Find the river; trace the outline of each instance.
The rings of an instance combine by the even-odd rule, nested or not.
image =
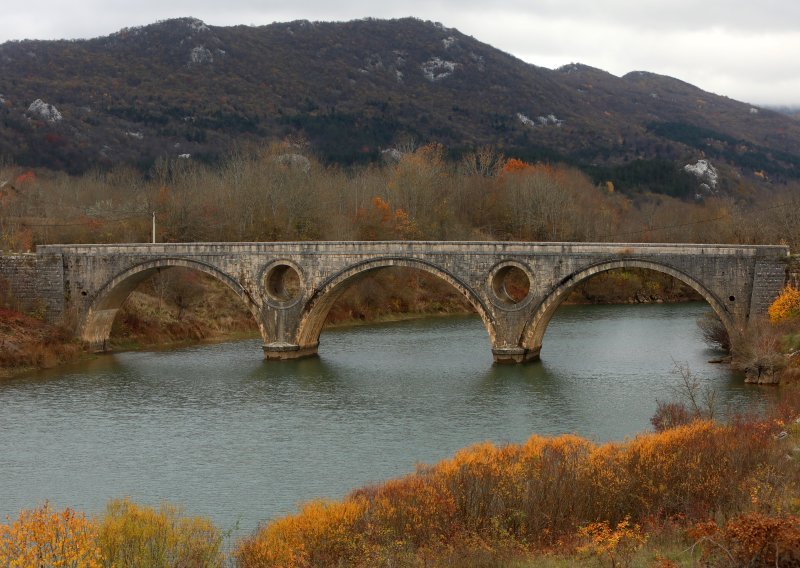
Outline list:
[[[721,406],[739,409],[763,403],[774,391],[747,385],[725,366],[707,363],[717,354],[703,345],[695,321],[707,308],[703,303],[623,306],[572,306],[559,309],[545,336],[540,362],[515,366],[493,366],[487,335],[478,317],[446,317],[323,331],[319,358],[289,362],[263,362],[260,340],[248,340],[153,352],[132,352],[101,356],[84,364],[0,381],[0,518],[49,499],[52,504],[99,514],[111,497],[129,496],[137,502],[157,505],[162,499],[182,504],[189,514],[210,516],[222,529],[252,530],[259,522],[293,511],[297,503],[316,497],[339,498],[355,487],[411,472],[416,463],[432,463],[478,441],[521,442],[532,434],[576,433],[598,441],[619,440],[647,429],[658,399],[668,399],[679,380],[673,369],[676,362],[687,364],[698,378],[717,391]]]

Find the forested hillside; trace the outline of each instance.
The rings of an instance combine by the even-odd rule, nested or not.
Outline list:
[[[324,164],[369,164],[412,144],[441,143],[451,159],[486,145],[528,162],[566,163],[581,168],[597,183],[612,182],[617,190],[630,194],[652,191],[688,198],[734,192],[740,178],[759,184],[781,184],[800,177],[800,123],[783,114],[709,93],[675,79],[639,71],[620,77],[576,63],[554,70],[530,65],[454,29],[414,19],[315,23],[302,21],[258,27],[214,27],[186,17],[120,31],[110,36],[78,41],[23,41],[0,44],[0,155],[5,163],[78,173],[125,164],[147,173],[159,158],[178,158],[216,164],[240,144],[286,141],[307,143],[309,152]]]

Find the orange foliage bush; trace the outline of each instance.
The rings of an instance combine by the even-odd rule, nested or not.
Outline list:
[[[350,498],[362,498],[369,504],[370,522],[374,527],[380,527],[384,538],[389,538],[399,547],[411,546],[416,547],[430,543],[432,535],[438,535],[442,540],[452,536],[456,507],[451,494],[443,489],[435,477],[412,475],[400,479],[387,482],[376,487],[355,492]]]
[[[602,559],[607,558],[613,568],[620,566],[628,566],[632,555],[645,543],[646,539],[638,525],[631,525],[628,517],[612,528],[607,521],[592,523],[583,527],[579,531],[579,536],[588,541],[578,548],[578,552]]]
[[[769,318],[772,323],[776,323],[787,320],[798,318],[800,317],[800,290],[788,285],[775,300],[768,309]]]
[[[389,203],[380,197],[376,196],[372,198],[372,209],[360,208],[356,213],[356,224],[358,231],[358,238],[362,240],[388,240],[413,238],[416,234],[416,229],[408,214],[403,209],[398,208],[393,211]]]
[[[683,427],[671,429],[654,436],[645,435],[637,437],[628,444],[625,453],[627,476],[631,484],[627,489],[627,508],[651,514],[659,511],[667,515],[684,514],[698,519],[717,510],[735,508],[745,495],[741,490],[758,466],[770,457],[767,429],[752,429],[748,431],[722,426],[706,421],[700,421]],[[621,494],[615,499],[623,504],[626,500]]]
[[[126,499],[111,501],[103,518],[98,521],[87,519],[83,513],[78,513],[68,508],[61,512],[52,511],[48,503],[32,510],[23,510],[16,520],[6,525],[0,524],[0,566],[11,568],[142,568],[170,566],[181,568],[198,567],[211,568],[224,566],[225,560],[221,550],[222,537],[218,529],[207,519],[183,517],[179,508],[165,503],[158,509],[137,505]]]
[[[708,523],[705,531],[699,540],[702,544],[704,564],[726,568],[738,568],[744,566],[755,568],[767,568],[778,566],[787,568],[800,566],[800,516],[773,517],[753,512],[734,517],[722,527],[718,527],[713,523]]]
[[[367,551],[363,533],[367,526],[366,511],[366,500],[354,498],[340,503],[320,501],[313,501],[306,504],[297,515],[284,517],[258,530],[253,537],[242,541],[235,552],[235,558],[240,566],[249,567],[278,566],[285,568],[344,565],[353,565],[356,559],[365,556]]]
[[[729,547],[729,551],[739,566],[765,567],[780,566],[800,566],[800,518],[792,516],[781,518],[776,518],[757,513],[750,513],[736,518],[727,523],[723,531],[724,539]]]
[[[515,158],[511,158],[506,161],[502,171],[505,173],[511,173],[523,171],[530,166],[523,161]]]
[[[703,520],[710,514],[738,512],[749,506],[766,466],[781,459],[771,442],[772,428],[766,423],[746,423],[723,426],[707,421],[698,421],[660,433],[642,435],[624,443],[594,444],[577,436],[533,437],[523,444],[501,447],[485,442],[458,452],[454,457],[397,480],[356,491],[340,503],[311,503],[297,514],[273,522],[239,543],[236,556],[242,566],[369,565],[369,558],[387,558],[401,550],[407,553],[452,549],[465,541],[515,543],[519,547],[571,547],[578,536],[590,539],[592,552],[622,564],[645,538],[635,523],[665,519]]]
[[[99,568],[103,565],[103,559],[96,540],[98,529],[97,523],[68,508],[61,512],[53,511],[46,501],[42,506],[32,510],[23,510],[15,521],[8,520],[9,524],[0,524],[0,566],[24,568],[35,567]]]

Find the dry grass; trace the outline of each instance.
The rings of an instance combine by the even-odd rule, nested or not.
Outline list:
[[[64,327],[48,325],[38,319],[16,311],[0,307],[0,376],[31,368],[48,368],[77,359],[85,354],[83,346],[72,337],[72,333]]]
[[[161,278],[155,278],[144,283],[128,297],[116,318],[111,333],[112,346],[116,348],[127,348],[222,339],[258,334],[255,319],[241,301],[222,283],[201,273],[181,268],[173,268],[163,272]]]

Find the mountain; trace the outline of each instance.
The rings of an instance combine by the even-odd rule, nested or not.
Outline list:
[[[772,110],[785,114],[791,117],[796,119],[800,119],[800,107],[794,106],[780,106],[778,107],[772,107]]]
[[[482,145],[495,145],[508,154],[528,160],[557,160],[581,166],[600,179],[636,180],[686,177],[683,166],[704,159],[731,180],[742,176],[779,182],[800,178],[800,122],[780,113],[705,92],[678,79],[637,71],[621,77],[577,63],[553,70],[531,65],[453,29],[416,19],[366,20],[337,23],[299,21],[262,26],[213,27],[190,17],[122,30],[107,37],[74,41],[14,41],[0,45],[0,159],[28,166],[42,166],[77,173],[96,167],[131,164],[146,170],[159,156],[185,157],[214,163],[242,142],[302,138],[324,162],[351,164],[379,159],[382,151],[404,140],[443,143],[453,154]]]

